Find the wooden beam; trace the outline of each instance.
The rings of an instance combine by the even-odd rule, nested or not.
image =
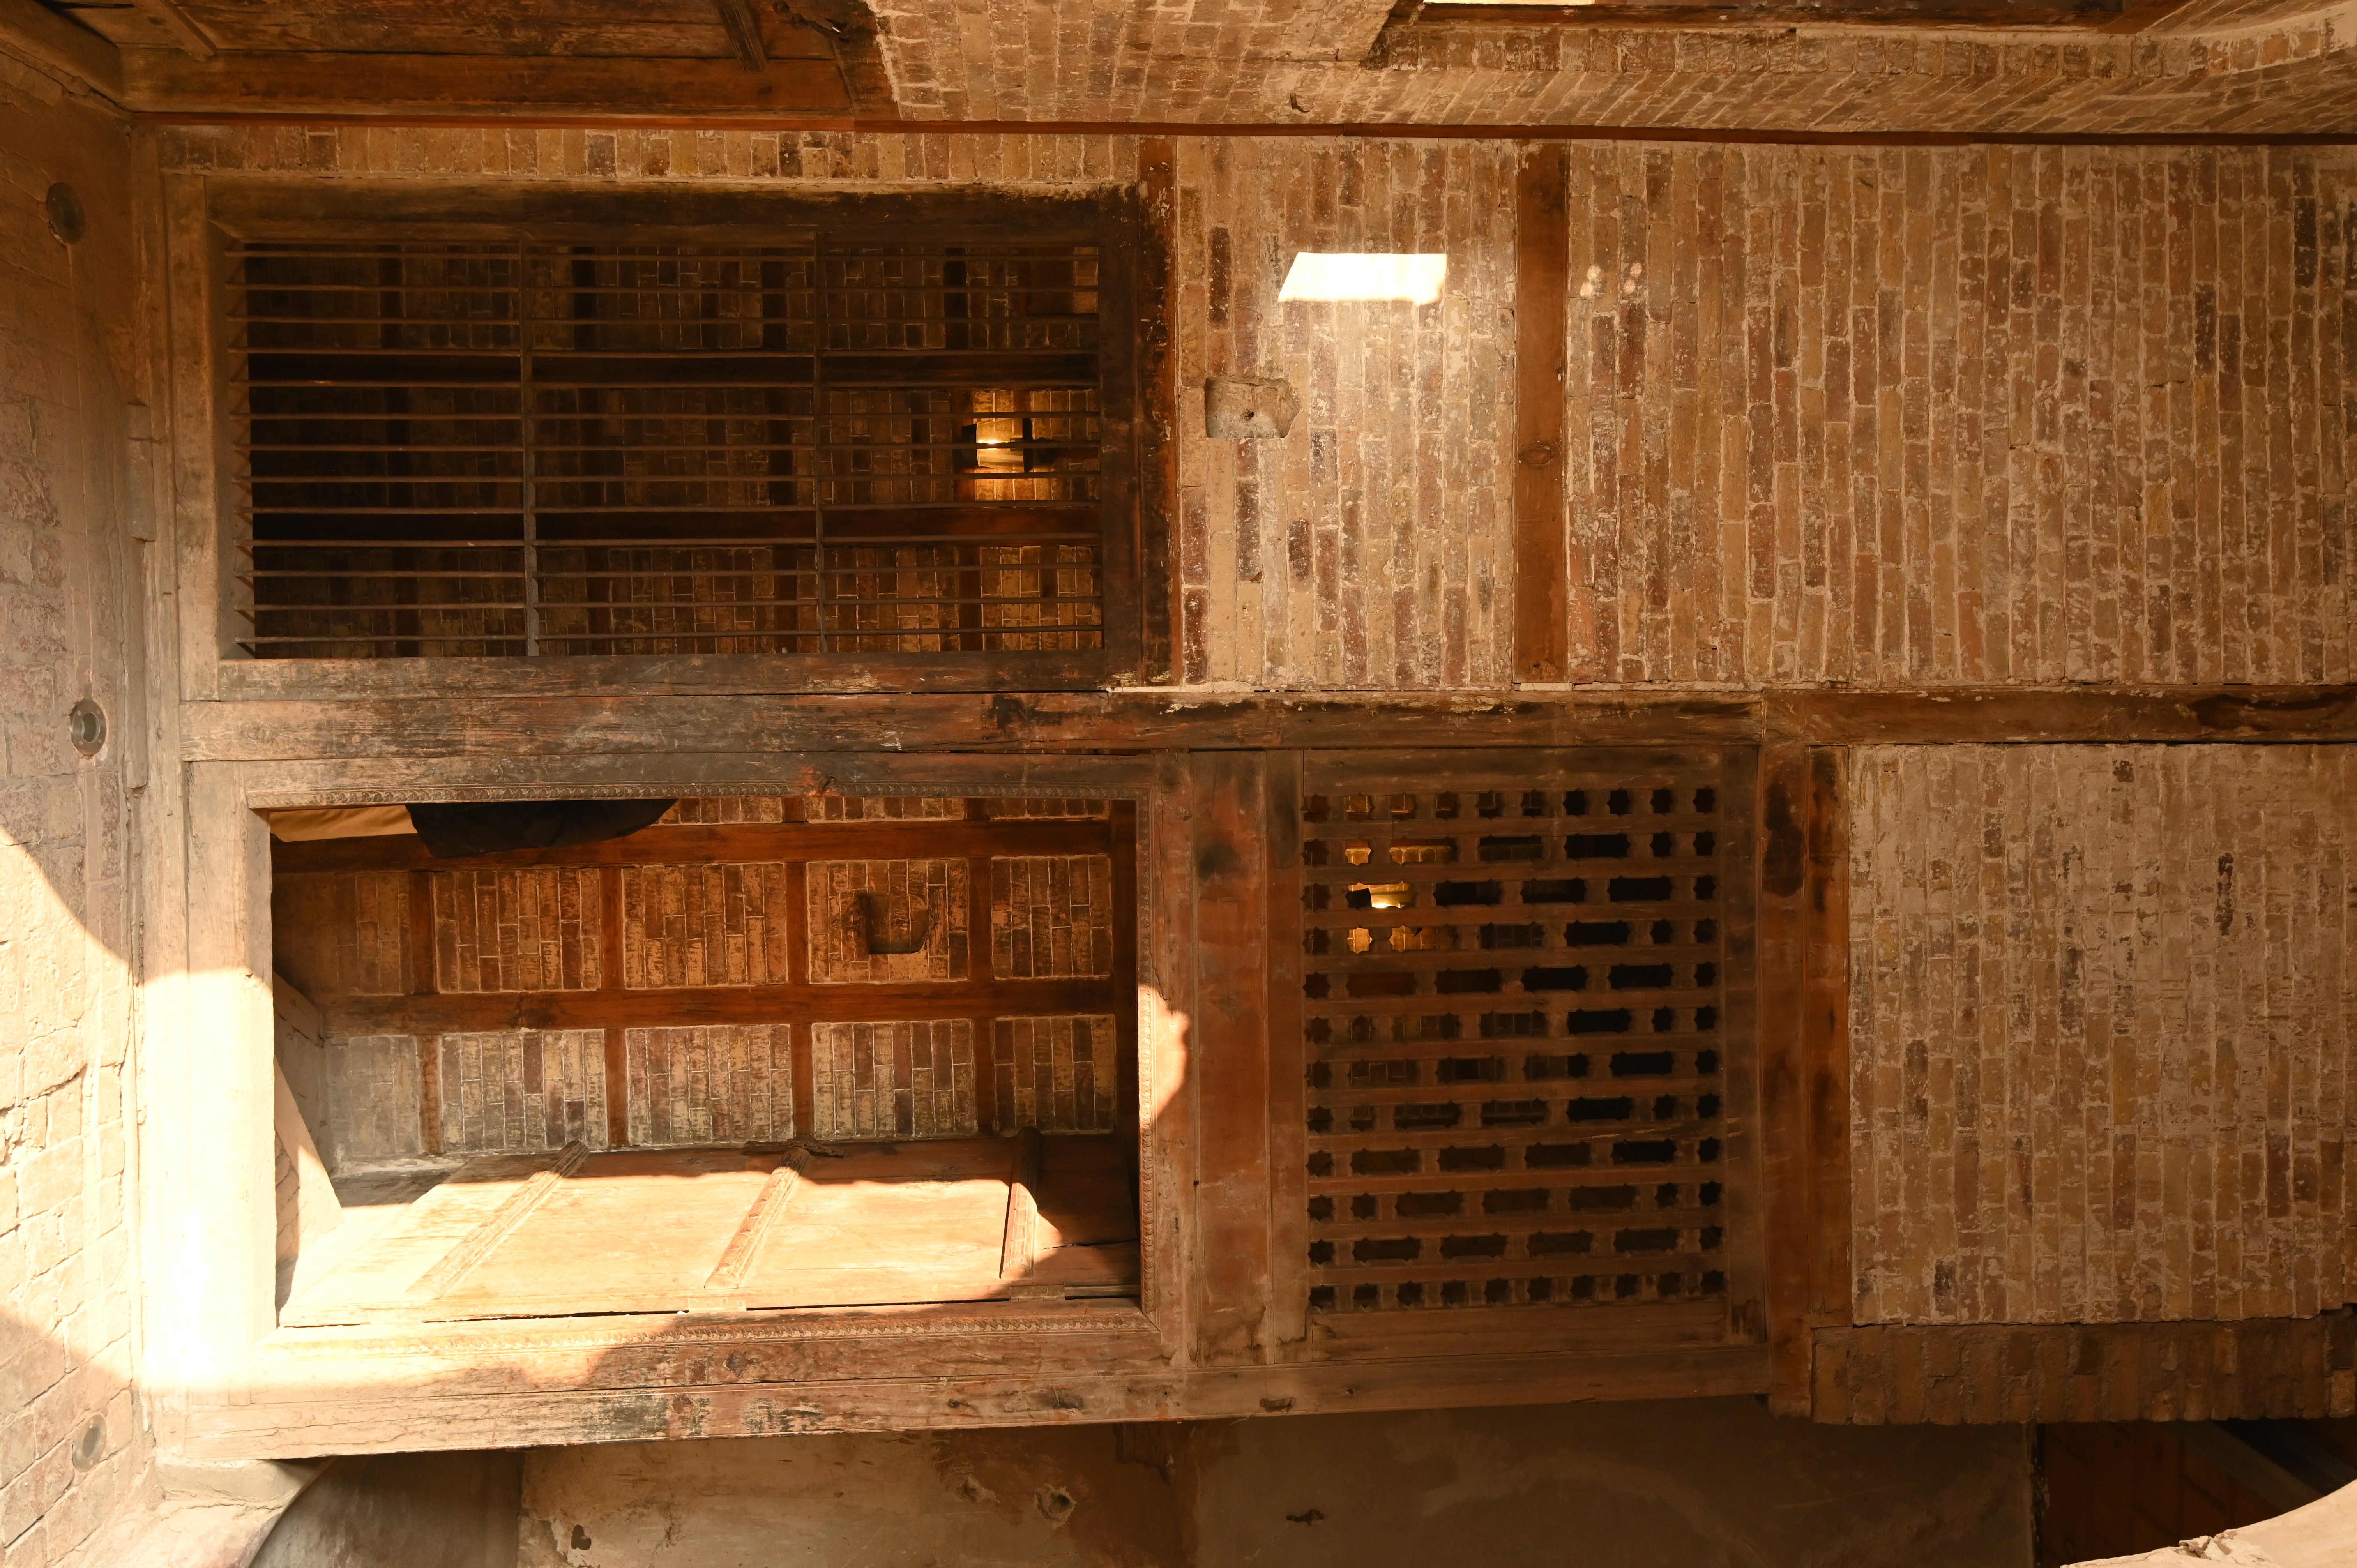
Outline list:
[[[47,9],[34,0],[0,0],[0,47],[19,52],[38,63],[76,77],[112,99],[122,102],[125,93],[122,54],[113,43]]]
[[[453,787],[477,780],[450,759],[495,759],[519,782],[521,759],[647,757],[649,778],[695,779],[703,764],[661,762],[699,753],[809,756],[820,788],[834,756],[946,751],[1020,756],[1111,749],[1366,749],[1649,744],[1701,745],[1774,736],[1815,745],[1870,744],[2263,741],[2328,743],[2357,740],[2357,685],[2066,692],[1979,689],[1878,693],[1658,691],[1350,698],[1200,695],[1172,692],[986,694],[937,693],[769,696],[676,693],[418,697],[190,703],[185,708],[186,761],[383,759],[376,786],[399,800],[410,773]]]
[[[274,843],[274,875],[349,871],[490,869],[531,866],[705,865],[724,862],[995,854],[1108,854],[1112,849],[1112,825],[1104,820],[1051,820],[960,822],[883,819],[873,822],[793,822],[662,827],[597,843],[434,860],[414,834]]]
[[[748,73],[738,59],[274,53],[231,53],[206,62],[170,50],[133,50],[124,57],[122,93],[143,113],[182,114],[210,111],[350,109],[367,118],[420,109],[478,109],[497,113],[564,108],[609,112],[619,103],[645,115],[676,112],[740,112],[821,117],[844,115],[852,106],[840,72],[833,59],[780,59],[757,73]],[[0,0],[0,5],[31,5],[33,0]]]
[[[1115,997],[1110,980],[1056,979],[856,984],[723,986],[616,992],[447,993],[427,995],[335,997],[322,1006],[332,1028],[340,1034],[406,1034],[419,1036],[431,1076],[431,1039],[434,1035],[510,1029],[604,1029],[707,1024],[855,1021],[883,1017],[906,1020],[1115,1013],[1127,1000]],[[438,1122],[438,1112],[430,1108],[421,1113]]]
[[[210,61],[218,57],[220,51],[214,40],[194,21],[176,0],[131,0],[135,9],[159,26],[180,49],[199,59]]]
[[[1771,1406],[1781,1414],[1809,1414],[1813,1396],[1815,1331],[1849,1323],[1850,1228],[1848,1152],[1848,844],[1844,752],[1781,743],[1766,748],[1760,775],[1760,894],[1758,969],[1762,1197],[1764,1209]]]
[[[1528,145],[1522,149],[1517,178],[1515,249],[1516,403],[1513,469],[1515,678],[1525,682],[1560,682],[1567,674],[1569,548],[1565,479],[1565,377],[1569,247],[1566,155],[1560,146]]]
[[[767,68],[769,59],[759,19],[749,0],[715,0],[719,16],[744,70],[758,72]]]
[[[2260,740],[2331,742],[2357,739],[2357,684],[2295,686],[2192,686],[2140,690],[1964,688],[1886,692],[1818,691],[1765,693],[1763,717],[1767,732],[1818,744],[2088,743]]]

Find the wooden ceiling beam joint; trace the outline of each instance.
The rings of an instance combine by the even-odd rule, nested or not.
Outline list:
[[[741,63],[747,70],[758,72],[766,69],[769,58],[759,18],[751,0],[715,0],[720,18]]]
[[[164,30],[182,51],[199,59],[210,61],[217,59],[221,51],[215,40],[198,25],[176,0],[131,0],[135,8]]]

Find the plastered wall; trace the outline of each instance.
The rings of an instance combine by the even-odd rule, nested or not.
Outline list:
[[[128,137],[120,127],[63,98],[55,85],[0,59],[0,1562],[38,1568],[61,1561],[136,1491],[147,1453],[131,1383],[135,1309],[127,1078],[134,1036],[131,827],[137,711],[128,577],[138,570],[125,521],[138,368]],[[100,700],[116,726],[107,750],[86,761],[69,744],[66,711],[84,695]],[[70,247],[52,235],[43,208],[50,186],[72,185],[90,216],[85,237]]]
[[[1749,1568],[1884,1568],[1895,1563],[1937,1563],[1943,1568],[2019,1568],[2030,1556],[2029,1444],[2021,1427],[1926,1428],[1870,1433],[1778,1421],[1749,1399],[865,1437],[823,1436],[537,1450],[524,1459],[521,1568],[730,1568],[745,1563],[1121,1564],[1121,1568],[1240,1568],[1252,1563],[1367,1567],[1471,1561],[1610,1563],[1623,1568],[1723,1563]]]

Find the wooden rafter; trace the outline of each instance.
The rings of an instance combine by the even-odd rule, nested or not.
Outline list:
[[[746,70],[758,71],[766,69],[769,59],[758,16],[750,0],[715,0],[720,17],[741,62]]]

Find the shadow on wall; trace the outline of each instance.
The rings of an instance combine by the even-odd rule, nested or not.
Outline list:
[[[522,1455],[500,1452],[372,1455],[336,1460],[288,1507],[248,1568],[516,1568]]]

